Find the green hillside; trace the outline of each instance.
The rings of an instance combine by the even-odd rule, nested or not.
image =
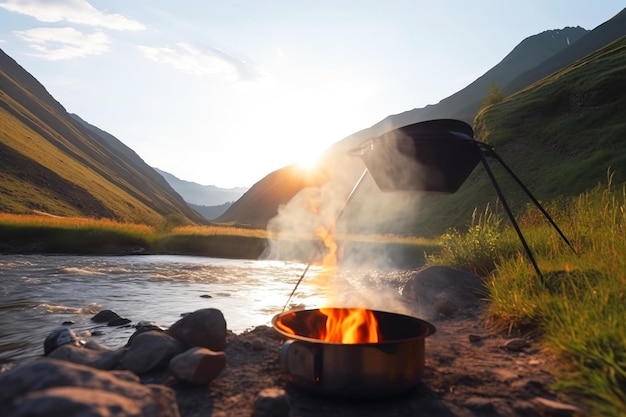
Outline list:
[[[623,93],[626,88],[626,36],[496,104],[482,110],[474,120],[475,139],[494,145],[497,153],[540,201],[557,200],[562,196],[572,196],[594,187],[599,183],[606,183],[608,170],[614,171],[614,184],[626,181],[626,97]],[[448,227],[462,227],[470,223],[474,207],[481,213],[487,204],[497,206],[497,195],[484,169],[479,165],[456,194],[427,198],[421,209],[413,214],[417,233],[424,234],[440,233]],[[521,189],[494,159],[489,162],[508,201],[517,210],[530,202]]]
[[[72,116],[50,95],[40,83],[8,56],[0,50],[0,212],[19,213],[43,212],[55,215],[106,218],[140,223],[159,224],[167,217],[174,216],[189,222],[202,223],[205,219],[188,207],[183,200],[166,182],[163,178],[120,142],[116,143]]]

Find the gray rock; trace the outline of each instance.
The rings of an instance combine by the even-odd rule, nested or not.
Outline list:
[[[415,272],[405,285],[402,291],[402,295],[415,302],[425,317],[449,316],[459,311],[474,308],[480,305],[487,294],[483,279],[476,275],[456,269],[442,266],[430,266]]]
[[[79,387],[54,387],[46,390],[30,393],[18,402],[15,410],[10,416],[15,417],[54,416],[141,416],[141,405],[120,394],[104,391],[98,391],[91,389]]]
[[[51,358],[67,361],[92,367],[105,370],[114,369],[118,363],[124,352],[120,351],[104,350],[87,348],[82,346],[78,346],[67,344],[57,348],[48,355]]]
[[[215,352],[205,348],[197,347],[188,350],[174,357],[169,363],[169,370],[177,379],[191,383],[204,385],[208,384],[217,377],[226,366],[226,356],[224,352]]]
[[[199,309],[190,314],[186,315],[171,326],[166,332],[168,334],[180,341],[186,348],[199,347],[204,347],[214,351],[223,351],[226,347],[226,332],[227,334],[226,322],[221,311],[213,308]]]
[[[286,393],[282,388],[272,387],[261,390],[257,396],[254,403],[253,417],[288,417],[289,415],[290,407]]]
[[[514,338],[506,341],[503,345],[503,347],[507,350],[514,352],[520,352],[530,346],[530,344],[527,340],[520,338]]]
[[[4,415],[15,417],[38,416],[123,416],[180,417],[174,393],[170,388],[160,385],[142,385],[137,376],[129,372],[118,371],[112,372],[98,370],[94,368],[49,358],[42,358],[16,367],[7,372],[0,374],[0,407]]]
[[[84,345],[84,348],[103,352],[106,351],[111,351],[111,349],[104,345],[98,343],[92,340],[88,340]]]
[[[123,353],[118,366],[122,369],[129,370],[139,375],[144,374],[156,369],[166,366],[171,359],[183,351],[181,344],[175,339],[164,332],[158,331],[147,331],[136,336],[129,347],[120,349]]]
[[[113,320],[120,318],[120,316],[116,313],[111,310],[103,310],[94,315],[91,319],[91,321],[98,323],[107,323]]]
[[[117,327],[126,325],[130,323],[132,321],[129,319],[120,317],[107,322],[107,326],[112,327]]]
[[[126,346],[130,346],[133,342],[134,338],[138,335],[148,331],[158,331],[162,332],[166,330],[152,322],[146,321],[140,321],[135,327],[136,329],[127,342]]]
[[[68,344],[76,346],[80,346],[81,342],[76,335],[71,329],[65,327],[61,327],[54,330],[48,335],[44,341],[44,355],[47,355],[59,347]]]

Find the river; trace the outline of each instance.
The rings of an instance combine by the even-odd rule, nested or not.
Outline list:
[[[149,321],[166,328],[181,318],[182,314],[209,307],[220,309],[224,315],[229,330],[240,333],[260,325],[271,325],[271,318],[282,311],[296,283],[305,271],[306,264],[265,260],[239,260],[167,255],[109,256],[0,255],[0,364],[29,359],[43,354],[43,340],[51,331],[65,323],[83,340],[92,340],[112,348],[122,347],[134,331],[133,325],[140,321]],[[311,308],[326,306],[355,306],[411,314],[399,294],[411,271],[328,268],[313,265],[307,272],[290,303]],[[94,323],[90,320],[98,311],[109,309],[132,321],[127,327],[110,327]]]

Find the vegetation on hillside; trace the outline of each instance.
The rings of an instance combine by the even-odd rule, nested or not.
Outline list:
[[[176,214],[186,217],[189,222],[204,223],[204,219],[185,204],[181,197],[168,186],[167,182],[132,151],[114,138],[105,138],[97,131],[76,120],[54,99],[36,79],[0,50],[0,212],[27,213],[37,210],[63,216],[74,216],[111,218],[123,221],[146,223],[155,225],[161,222],[164,216]]]
[[[616,184],[626,180],[626,133],[626,86],[626,36],[618,40],[564,69],[495,104],[486,107],[477,116],[474,123],[475,138],[494,147],[496,152],[540,201],[548,201],[584,192],[604,181],[607,169],[614,168]],[[497,193],[480,163],[458,191],[452,195],[428,197],[423,205],[415,212],[413,233],[424,235],[439,235],[450,227],[464,228],[470,222],[474,207],[481,213],[488,206],[494,207],[498,203]],[[530,201],[505,170],[492,158],[487,159],[512,209],[517,213]]]

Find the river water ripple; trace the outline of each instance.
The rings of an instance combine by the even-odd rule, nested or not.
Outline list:
[[[123,346],[134,331],[133,325],[142,320],[153,322],[167,328],[180,318],[182,314],[203,308],[218,308],[224,313],[229,331],[239,333],[260,325],[270,325],[273,316],[281,312],[296,283],[303,273],[306,264],[264,260],[236,260],[172,255],[94,256],[0,255],[0,364],[40,356],[43,352],[43,341],[50,332],[65,322],[74,322],[70,326],[81,338],[98,342],[112,348]],[[399,294],[411,271],[384,270],[332,269],[314,266],[308,270],[291,303],[313,308],[324,306],[356,306],[408,314],[413,314],[402,301]],[[90,318],[103,309],[109,309],[131,320],[131,325],[122,328],[108,327],[91,322]]]

